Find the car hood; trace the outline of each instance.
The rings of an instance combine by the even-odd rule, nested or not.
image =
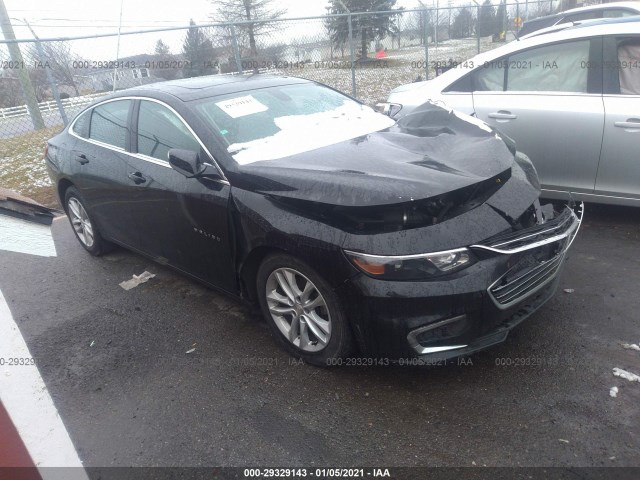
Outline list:
[[[511,169],[514,161],[513,153],[498,134],[485,124],[473,118],[432,104],[428,102],[401,119],[390,128],[321,148],[283,158],[242,165],[230,176],[231,184],[237,187],[273,196],[350,207],[388,205],[435,197],[493,179]]]

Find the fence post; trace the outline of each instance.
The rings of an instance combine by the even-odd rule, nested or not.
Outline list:
[[[68,124],[68,119],[65,111],[61,102],[58,89],[51,72],[49,68],[45,67],[46,76],[53,96],[55,100],[58,109],[62,120],[64,125],[67,126]],[[31,26],[27,22],[27,25],[33,35],[35,40],[36,48],[40,61],[44,65],[46,65],[46,61],[44,52],[41,43],[38,38]],[[51,110],[50,105],[49,106],[49,110]]]
[[[425,57],[425,81],[428,80],[429,51],[428,42],[429,44],[428,33],[428,20],[427,11],[425,8],[422,13],[423,17],[423,25],[424,29],[423,30]]]
[[[348,18],[348,31],[350,47],[351,74],[352,86],[352,95],[355,99],[357,92],[356,88],[355,67],[355,54],[353,40],[352,20],[352,16],[349,11]]]
[[[439,18],[439,0],[436,0],[436,15],[435,26],[434,39],[436,47],[436,51],[437,51],[439,39],[438,41]]]
[[[479,27],[480,13],[480,6],[478,3],[477,10],[477,16],[476,27],[477,47],[477,52],[479,55],[480,51],[480,31]]]
[[[234,24],[231,24],[230,26],[232,45],[234,52],[234,54],[238,71],[241,75],[243,72],[243,70],[241,62],[241,58],[237,41]]]
[[[11,59],[15,65],[20,66],[17,70],[17,74],[27,108],[31,118],[34,129],[37,130],[45,128],[45,124],[39,109],[35,92],[27,71],[25,65],[18,43],[6,43]],[[0,0],[0,26],[5,40],[15,40],[15,36],[12,25],[5,7],[4,1]]]

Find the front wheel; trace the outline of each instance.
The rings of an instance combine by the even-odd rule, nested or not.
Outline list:
[[[257,279],[257,289],[261,308],[274,335],[290,354],[311,364],[319,366],[328,366],[335,364],[334,360],[342,358],[352,351],[352,338],[350,329],[337,296],[323,278],[309,266],[297,259],[288,255],[278,254],[266,258],[258,270]]]

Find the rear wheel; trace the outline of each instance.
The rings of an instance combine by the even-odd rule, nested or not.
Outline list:
[[[71,225],[77,238],[82,246],[92,255],[98,256],[110,250],[112,245],[103,239],[94,222],[93,222],[77,189],[73,187],[69,187],[65,193],[65,208]]]
[[[309,266],[294,257],[282,254],[267,257],[258,270],[257,287],[261,308],[274,335],[290,354],[309,363],[319,366],[328,366],[335,364],[334,360],[348,355],[352,350],[352,339],[350,329],[337,296],[323,278]]]

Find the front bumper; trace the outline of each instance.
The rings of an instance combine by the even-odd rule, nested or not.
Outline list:
[[[580,204],[572,208],[567,207],[552,220],[530,228],[497,236],[469,247],[478,258],[478,262],[466,269],[431,281],[413,282],[399,282],[385,281],[361,275],[350,280],[341,290],[361,349],[365,354],[395,359],[422,357],[443,359],[466,355],[504,341],[509,331],[537,310],[554,295],[568,250],[576,236],[582,220],[584,206]]]

